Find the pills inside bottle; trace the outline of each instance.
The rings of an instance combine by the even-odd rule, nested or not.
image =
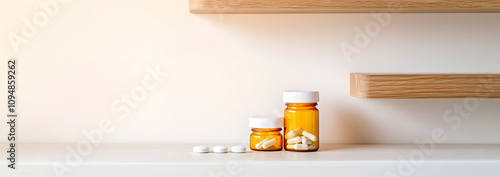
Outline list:
[[[281,132],[283,125],[283,118],[279,117],[267,116],[255,116],[249,118],[249,125],[252,129],[252,133],[250,136],[250,149],[258,151],[277,151],[282,150],[282,136]]]
[[[319,112],[316,106],[319,101],[319,92],[315,91],[285,91],[283,95],[283,99],[287,107],[285,110],[284,124],[285,144],[286,142],[285,150],[292,151],[317,151],[319,148]]]

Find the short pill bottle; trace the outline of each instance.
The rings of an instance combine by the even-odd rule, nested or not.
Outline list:
[[[263,116],[254,116],[249,118],[249,126],[251,129],[252,133],[250,136],[250,149],[257,151],[278,151],[282,150],[282,136],[281,132],[283,125],[283,117]]]
[[[319,112],[316,107],[319,100],[319,91],[285,91],[283,94],[283,99],[287,106],[284,112],[284,130],[285,138],[284,143],[286,143],[285,150],[290,151],[317,151],[319,148]]]

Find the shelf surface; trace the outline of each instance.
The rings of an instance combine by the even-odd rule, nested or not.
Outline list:
[[[500,145],[450,145],[438,144],[434,147],[427,146],[431,151],[426,151],[416,145],[322,145],[318,152],[290,152],[286,151],[264,152],[247,151],[247,153],[235,153],[219,154],[215,153],[201,154],[191,152],[193,145],[186,145],[160,144],[156,145],[138,144],[103,144],[93,148],[89,155],[82,157],[81,161],[74,161],[76,153],[68,153],[68,149],[75,149],[76,144],[18,144],[17,170],[11,170],[6,167],[7,160],[1,160],[0,176],[14,175],[18,177],[31,176],[41,177],[45,176],[56,177],[52,164],[67,164],[66,158],[70,156],[74,162],[81,162],[77,166],[69,168],[73,171],[62,175],[70,177],[84,177],[145,176],[151,177],[160,176],[223,176],[227,175],[232,176],[330,176],[358,177],[365,176],[383,176],[387,173],[393,173],[400,176],[398,170],[408,163],[413,163],[412,177],[434,177],[451,176],[458,177],[473,176],[500,176]],[[433,151],[430,155],[425,153]],[[7,147],[3,143],[1,147]]]
[[[458,12],[462,13],[493,12],[500,12],[500,1],[496,0],[427,0],[423,1],[417,0],[404,0],[390,1],[368,0],[190,0],[190,12],[197,14],[211,14],[234,13],[322,13],[369,13],[383,11],[392,13],[405,12],[415,13],[450,12],[454,13]]]
[[[351,96],[362,98],[467,98],[471,97],[476,98],[500,98],[500,74],[373,74],[351,73],[350,78],[350,90]]]

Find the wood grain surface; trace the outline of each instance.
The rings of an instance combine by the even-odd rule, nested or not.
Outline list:
[[[482,98],[500,98],[500,74],[373,74],[351,73],[350,78],[350,90],[351,96],[362,98],[465,98],[469,97]]]
[[[431,12],[484,12],[500,12],[500,0],[190,0],[190,12],[198,14],[246,13],[368,13],[380,11],[384,11],[393,13],[402,12],[420,13]]]

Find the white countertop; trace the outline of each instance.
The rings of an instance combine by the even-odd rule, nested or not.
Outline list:
[[[391,177],[390,172],[396,176],[429,177],[434,176],[438,177],[449,176],[459,177],[466,176],[500,176],[500,145],[437,145],[431,155],[427,154],[416,145],[322,145],[318,152],[290,152],[286,151],[234,153],[220,154],[215,153],[201,154],[191,152],[193,145],[163,144],[104,144],[93,148],[88,156],[82,156],[81,160],[75,160],[76,153],[68,153],[67,148],[75,149],[77,144],[20,144],[18,147],[17,170],[8,169],[6,157],[1,160],[0,176],[49,176],[54,177],[58,176],[53,169],[58,163],[67,166],[58,166],[61,171],[68,170],[62,176],[74,177],[125,176],[210,176],[218,177],[251,176],[332,176],[353,177],[370,176]],[[78,165],[66,162],[66,156]],[[5,157],[5,143],[2,148],[3,153],[1,157]]]

